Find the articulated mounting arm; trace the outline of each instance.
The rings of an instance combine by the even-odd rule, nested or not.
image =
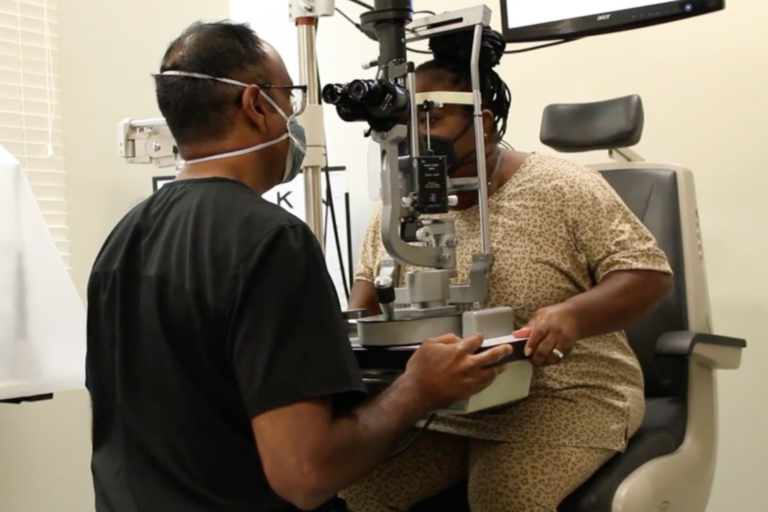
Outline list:
[[[176,143],[164,119],[158,119],[139,120],[125,119],[118,124],[118,155],[131,164],[152,164],[159,168],[175,167],[179,164],[180,160]]]

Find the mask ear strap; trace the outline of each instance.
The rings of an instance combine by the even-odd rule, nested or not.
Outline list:
[[[227,158],[241,156],[259,151],[268,147],[272,146],[289,138],[289,134],[287,133],[279,138],[253,147],[222,154],[185,161],[185,165],[192,165]]]
[[[155,74],[152,76],[179,76],[211,80],[242,87],[248,87],[248,84],[232,79],[215,77],[210,75],[200,73],[172,70],[168,70],[159,74]]]
[[[273,99],[262,90],[261,95],[284,119],[287,122],[291,121],[289,119],[280,107],[275,103]]]

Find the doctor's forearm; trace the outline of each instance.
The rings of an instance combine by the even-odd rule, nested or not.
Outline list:
[[[372,471],[392,452],[398,447],[404,435],[417,421],[426,417],[431,408],[422,398],[422,394],[411,378],[406,376],[400,379],[370,403],[354,412],[335,419],[330,425],[312,460],[312,479],[316,485],[310,503],[318,506],[350,485]]]
[[[563,305],[572,309],[579,328],[579,337],[583,339],[625,329],[641,320],[653,311],[671,290],[672,280],[670,275],[654,271],[632,270],[611,272],[595,287],[566,301]]]

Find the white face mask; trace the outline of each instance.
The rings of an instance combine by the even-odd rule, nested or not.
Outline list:
[[[286,160],[284,173],[281,183],[287,183],[293,180],[300,172],[306,151],[306,137],[304,128],[297,121],[295,115],[288,117],[285,113],[267,94],[262,91],[262,95],[271,106],[277,110],[286,121],[287,131],[284,135],[274,140],[244,149],[203,158],[185,161],[186,166],[200,163],[239,156],[259,151],[289,139],[289,148]],[[248,88],[249,84],[226,78],[220,78],[198,73],[179,71],[166,71],[160,74],[166,76],[181,76],[212,80]]]

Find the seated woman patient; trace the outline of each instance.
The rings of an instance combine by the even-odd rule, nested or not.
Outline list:
[[[361,512],[401,511],[466,480],[472,512],[555,512],[560,503],[614,455],[625,450],[629,438],[638,430],[645,410],[642,370],[622,330],[650,313],[671,289],[671,269],[665,256],[647,230],[598,172],[549,155],[523,153],[502,147],[511,101],[510,90],[494,70],[506,47],[501,35],[489,29],[484,33],[481,64],[484,131],[489,188],[490,235],[494,259],[486,308],[506,306],[514,308],[519,336],[530,336],[525,352],[531,351],[535,370],[529,399],[468,416],[439,416],[408,451],[386,463],[342,494],[352,511]],[[470,91],[471,32],[436,37],[429,43],[434,59],[417,69],[418,91]],[[470,106],[447,105],[421,116],[421,133],[429,126],[434,150],[448,143],[456,157],[449,171],[452,177],[476,176],[474,123]],[[373,282],[386,253],[381,241],[380,208],[369,225],[349,307],[379,313]],[[458,284],[467,284],[472,255],[481,252],[477,193],[472,192],[459,195],[459,204],[448,215],[456,221]],[[408,267],[401,269],[399,287],[403,284]]]

